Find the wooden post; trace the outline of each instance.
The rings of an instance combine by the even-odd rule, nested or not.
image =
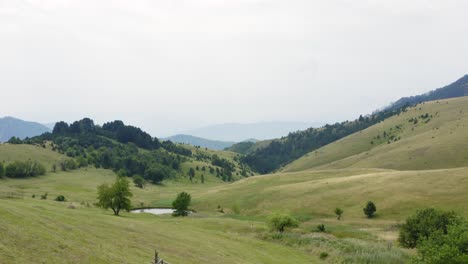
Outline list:
[[[158,264],[159,260],[158,254],[157,250],[155,250],[155,254],[154,261],[155,264]]]

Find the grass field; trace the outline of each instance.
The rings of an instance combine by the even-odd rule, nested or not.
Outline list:
[[[275,174],[251,177],[228,184],[207,171],[198,170],[192,183],[186,175],[190,168],[209,166],[206,160],[191,160],[183,163],[181,175],[157,185],[148,184],[143,190],[132,186],[132,203],[134,207],[170,207],[178,192],[187,191],[192,195],[192,208],[197,212],[186,218],[125,213],[118,217],[95,207],[98,184],[114,182],[116,176],[112,171],[90,167],[68,172],[48,173],[37,178],[19,179],[0,178],[0,263],[150,263],[155,248],[171,263],[406,263],[415,251],[401,249],[396,242],[399,226],[405,218],[419,209],[429,207],[452,210],[468,218],[468,118],[468,97],[450,100],[426,103],[311,153]],[[41,162],[49,168],[66,157],[41,147],[0,144],[0,160],[7,162],[31,159]],[[300,220],[300,226],[281,235],[268,229],[267,217],[276,212],[290,214]],[[192,148],[193,152],[210,156],[214,154],[235,162],[236,153]],[[377,206],[377,216],[373,219],[366,219],[361,208],[371,199]],[[344,210],[343,220],[337,220],[333,212],[338,206]],[[53,201],[57,195],[64,195],[68,201],[62,203]],[[317,232],[317,224],[326,225],[326,232]],[[38,198],[48,192],[47,201]],[[205,184],[201,183],[201,173],[205,174]]]
[[[388,119],[378,124],[328,145],[308,154],[285,167],[282,171],[287,172],[301,171],[314,168],[320,169],[343,168],[382,168],[402,170],[420,170],[450,168],[468,166],[468,97],[429,102],[410,109],[406,112]],[[392,136],[400,139],[396,141],[388,139]],[[419,119],[416,123],[408,121],[415,118]],[[428,118],[421,118],[419,116],[429,114]],[[384,132],[388,136],[384,139]]]
[[[0,256],[5,256],[5,263],[27,262],[33,260],[39,263],[63,263],[63,258],[69,263],[143,263],[150,258],[155,247],[171,263],[235,263],[315,263],[319,254],[326,251],[329,255],[326,262],[332,263],[337,262],[359,263],[373,259],[375,263],[402,263],[409,254],[397,248],[387,249],[387,241],[394,241],[396,230],[392,227],[397,221],[389,217],[369,221],[351,212],[351,207],[345,207],[345,220],[339,222],[328,212],[311,211],[301,205],[314,207],[304,202],[313,197],[306,195],[300,198],[297,185],[310,184],[305,178],[315,177],[317,181],[328,179],[333,176],[344,179],[364,173],[384,173],[380,171],[330,171],[315,175],[278,175],[253,177],[233,184],[222,183],[190,184],[185,182],[171,181],[159,186],[149,185],[144,189],[132,187],[134,206],[169,206],[179,191],[187,191],[193,195],[193,207],[198,213],[185,219],[151,215],[124,213],[122,217],[114,217],[110,212],[95,208],[96,186],[105,182],[111,182],[116,178],[112,171],[89,168],[75,171],[52,173],[37,178],[23,179],[0,179],[0,193],[15,192],[22,194],[23,199],[2,199],[0,231],[8,240],[0,242]],[[264,217],[273,211],[290,212],[302,221],[302,226],[279,238],[269,231]],[[317,223],[326,223],[328,233],[322,234],[315,231]],[[58,195],[65,195],[67,202],[63,203],[52,201]],[[271,197],[269,188],[280,188],[279,196]],[[294,191],[298,197],[285,200],[285,194]],[[217,213],[217,204],[222,204],[226,214]],[[49,193],[48,200],[40,200],[39,196],[45,192]],[[67,209],[72,203],[77,209]],[[236,205],[239,211],[233,210]]]

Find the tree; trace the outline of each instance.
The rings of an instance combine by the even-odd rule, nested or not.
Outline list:
[[[133,178],[133,181],[135,185],[136,186],[140,188],[144,188],[145,182],[144,178],[142,176],[138,175],[135,175],[131,178]]]
[[[0,177],[3,177],[5,174],[4,166],[2,162],[0,162]]]
[[[448,227],[449,225],[460,221],[459,217],[453,212],[445,212],[431,208],[421,210],[417,211],[415,215],[408,217],[405,223],[401,226],[398,240],[400,244],[404,247],[408,248],[412,248],[417,247],[420,242],[424,240],[429,238],[432,234],[438,231],[442,232],[443,235],[447,234]]]
[[[425,239],[417,246],[418,250],[418,257],[415,263],[436,264],[443,264],[448,263],[459,264],[468,263],[468,221],[461,221],[461,222],[448,225],[446,234],[441,230],[437,230],[430,235],[428,239]]]
[[[190,168],[188,173],[190,180],[191,182],[194,176],[195,178],[195,170],[192,168]]]
[[[205,182],[205,178],[203,173],[201,176],[201,183],[204,184]]]
[[[377,209],[375,205],[372,201],[369,201],[366,206],[367,207],[363,208],[364,213],[368,218],[372,218],[375,214],[375,213],[377,210]]]
[[[336,208],[335,211],[336,216],[337,214],[337,219],[340,220],[341,220],[341,217],[344,211],[340,208]]]
[[[131,209],[131,202],[129,197],[133,197],[129,187],[129,182],[126,178],[122,177],[117,177],[115,183],[111,186],[104,184],[98,186],[98,201],[97,205],[102,208],[107,209],[111,208],[117,217],[122,209],[128,211]]]
[[[175,208],[174,216],[187,216],[188,212],[188,206],[190,205],[191,201],[191,195],[185,192],[180,192],[172,204],[174,210]]]
[[[151,181],[156,184],[171,176],[171,172],[169,168],[165,166],[157,164],[153,164],[150,168],[146,170],[144,174],[144,178]]]
[[[268,219],[269,224],[272,230],[275,230],[281,233],[283,233],[286,227],[298,227],[299,222],[293,217],[289,215],[285,214],[277,214],[270,216]]]

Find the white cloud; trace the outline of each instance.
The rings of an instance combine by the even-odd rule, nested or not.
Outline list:
[[[266,121],[271,120],[316,121],[339,121],[369,112],[402,96],[423,92],[446,84],[466,73],[468,68],[468,25],[464,11],[468,8],[467,1],[443,0],[388,1],[380,0],[353,1],[347,0],[322,1],[302,0],[252,0],[222,1],[212,0],[110,1],[70,0],[26,1],[0,0],[0,84],[3,100],[0,115],[12,115],[40,121],[70,120],[89,115],[100,122],[116,118],[140,125],[157,135],[209,123]]]

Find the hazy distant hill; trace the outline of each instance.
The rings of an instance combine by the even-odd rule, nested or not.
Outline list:
[[[397,109],[402,107],[406,105],[413,105],[424,102],[445,99],[460,97],[468,95],[468,75],[466,75],[461,78],[455,82],[451,84],[441,88],[436,89],[421,95],[411,96],[402,98],[397,101],[388,107],[386,109]]]
[[[39,135],[46,132],[48,132],[51,130],[49,128],[41,124],[35,122],[31,122],[18,119],[11,117],[0,118],[0,142],[4,142],[9,140],[13,136],[23,139],[26,137],[31,137]]]
[[[166,138],[163,139],[165,140],[169,140],[175,143],[180,143],[189,144],[194,146],[198,146],[211,149],[218,150],[222,150],[226,148],[228,148],[235,144],[236,142],[212,140],[188,135],[178,134],[180,135],[176,135]]]
[[[212,140],[228,141],[233,142],[242,142],[249,138],[254,138],[258,140],[263,140],[277,138],[285,136],[291,132],[302,130],[311,127],[319,127],[321,124],[298,122],[264,122],[262,123],[241,124],[235,123],[231,123],[215,125],[192,130],[181,133],[203,138],[208,138]]]

